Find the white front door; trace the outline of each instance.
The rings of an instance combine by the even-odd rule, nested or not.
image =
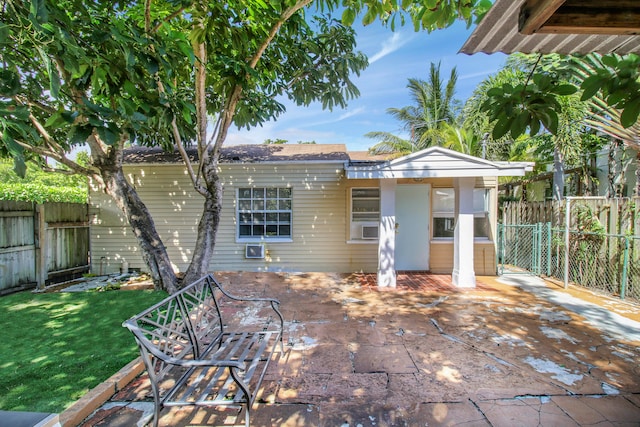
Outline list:
[[[396,220],[395,265],[396,270],[404,271],[429,270],[429,235],[430,213],[430,184],[412,184],[410,185],[397,185],[396,190]]]

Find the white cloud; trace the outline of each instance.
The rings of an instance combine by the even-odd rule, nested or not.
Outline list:
[[[382,42],[382,46],[380,50],[374,54],[369,58],[369,64],[373,64],[384,57],[396,51],[408,42],[410,41],[410,38],[406,38],[399,32],[391,34],[393,35]]]
[[[342,114],[338,117],[336,121],[341,121],[346,119],[357,115],[365,111],[365,107],[358,107],[351,111],[348,111]]]

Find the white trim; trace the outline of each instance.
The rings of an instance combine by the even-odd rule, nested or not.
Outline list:
[[[425,178],[511,176],[522,176],[533,169],[534,162],[512,162],[490,161],[440,147],[432,147],[397,159],[373,165],[345,165],[346,177],[350,179],[387,179],[410,178]]]

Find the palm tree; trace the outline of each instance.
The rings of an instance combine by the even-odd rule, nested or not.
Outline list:
[[[389,154],[393,156],[399,156],[418,151],[436,145],[444,146],[445,140],[443,129],[446,123],[452,124],[456,122],[457,112],[457,103],[454,97],[458,75],[455,66],[451,71],[447,84],[440,77],[440,64],[431,63],[427,81],[414,78],[408,81],[408,87],[414,104],[401,108],[390,108],[386,111],[402,123],[402,129],[411,135],[408,139],[386,132],[369,132],[365,136],[378,141],[370,150],[373,154]]]
[[[466,154],[474,156],[481,156],[483,151],[483,139],[478,136],[479,135],[467,127],[459,127],[445,122],[442,128],[442,135],[444,139],[444,146],[450,149]]]

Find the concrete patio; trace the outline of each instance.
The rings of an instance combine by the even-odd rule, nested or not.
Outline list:
[[[377,290],[374,275],[244,273],[218,273],[218,280],[231,291],[239,295],[270,296],[280,299],[285,322],[285,352],[273,360],[263,384],[260,400],[252,409],[252,426],[413,426],[454,425],[483,426],[640,426],[640,311],[636,305],[597,298],[598,304],[588,303],[589,294],[573,295],[529,276],[494,278],[482,277],[476,290],[459,291],[452,287],[450,277],[421,274],[399,275],[396,290]],[[86,426],[133,426],[149,419],[153,406],[144,373],[119,390],[79,425]],[[211,410],[179,408],[163,411],[160,426],[220,426],[243,425],[244,415],[232,410]],[[65,427],[72,418],[68,412],[59,416]]]

